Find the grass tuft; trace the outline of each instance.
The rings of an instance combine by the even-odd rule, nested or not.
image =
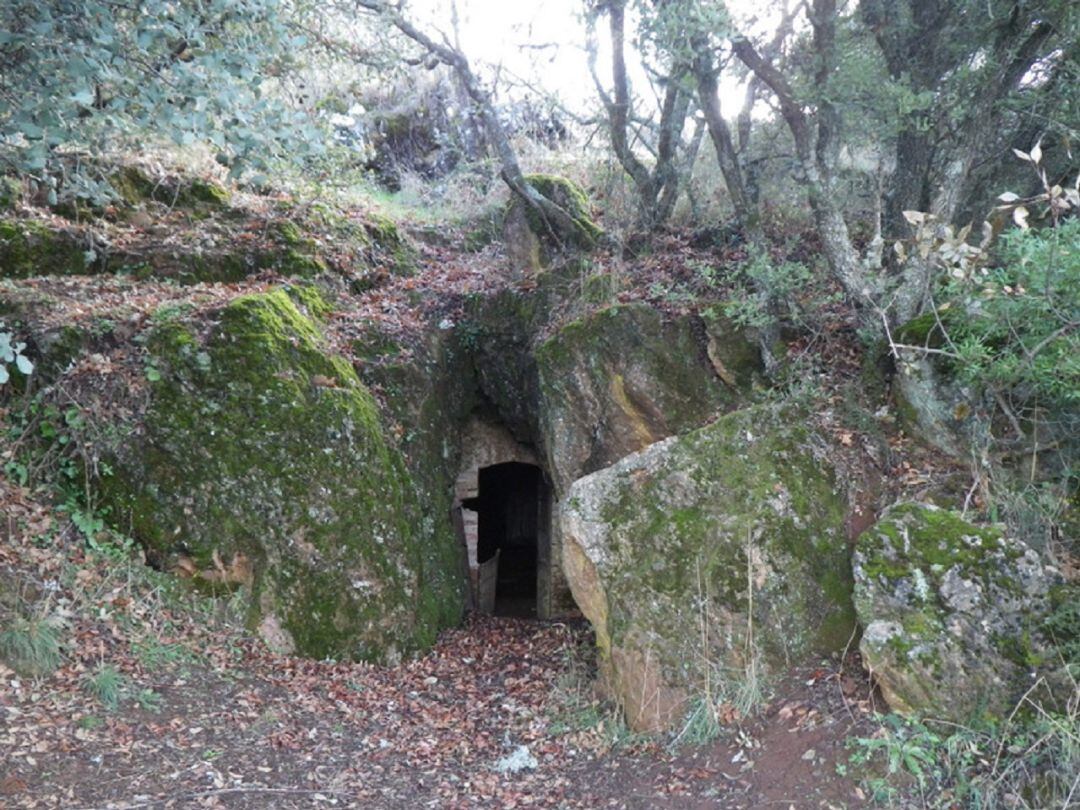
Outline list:
[[[108,664],[101,664],[94,673],[87,676],[85,683],[85,687],[89,693],[99,701],[107,710],[112,711],[118,707],[127,685],[127,678],[113,666]]]
[[[43,677],[52,673],[63,662],[62,645],[63,619],[54,614],[27,616],[16,616],[7,629],[0,633],[0,658],[19,675],[26,677]]]

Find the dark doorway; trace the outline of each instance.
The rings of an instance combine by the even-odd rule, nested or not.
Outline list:
[[[477,559],[481,564],[498,555],[494,611],[495,615],[530,617],[537,616],[538,572],[540,538],[543,533],[541,524],[544,484],[540,468],[529,464],[508,462],[479,469],[478,496],[467,505],[478,512]]]

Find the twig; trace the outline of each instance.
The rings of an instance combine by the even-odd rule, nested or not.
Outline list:
[[[858,621],[854,625],[851,633],[841,656],[841,676],[843,675],[844,667],[852,644],[858,631]],[[837,682],[838,688],[846,710],[853,722],[857,720],[850,708],[848,699],[843,690],[842,676]]]

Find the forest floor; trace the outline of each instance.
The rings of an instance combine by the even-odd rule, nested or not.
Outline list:
[[[47,680],[27,679],[0,665],[0,808],[284,807],[331,806],[383,808],[529,807],[844,808],[863,804],[858,785],[837,775],[837,764],[847,763],[846,738],[872,732],[872,696],[856,660],[824,662],[819,669],[799,671],[774,686],[772,699],[754,718],[735,719],[728,732],[706,744],[673,748],[664,740],[630,736],[615,720],[616,713],[593,695],[587,654],[591,641],[585,624],[473,617],[464,627],[446,632],[431,653],[395,667],[313,661],[273,655],[218,616],[193,611],[150,574],[85,554],[78,544],[65,543],[49,508],[6,483],[0,489],[8,517],[9,541],[0,547],[0,573],[40,584],[64,621],[65,661]]]
[[[392,808],[854,808],[866,804],[856,780],[837,775],[849,761],[848,739],[874,733],[874,696],[855,655],[794,672],[770,685],[768,701],[751,717],[739,717],[731,707],[719,707],[729,725],[718,737],[676,747],[669,738],[633,736],[620,724],[615,708],[596,696],[591,633],[582,621],[551,622],[475,616],[444,635],[427,655],[394,667],[314,661],[272,654],[246,633],[228,608],[191,592],[174,578],[151,570],[137,560],[89,551],[75,537],[71,521],[46,500],[0,477],[0,588],[60,621],[36,627],[60,642],[59,668],[43,678],[26,677],[0,665],[0,808],[339,807]]]

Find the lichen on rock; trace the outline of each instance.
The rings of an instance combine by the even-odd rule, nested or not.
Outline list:
[[[962,723],[1005,715],[1033,682],[1034,673],[1056,669],[1041,629],[1049,609],[1048,595],[1053,582],[1036,552],[996,527],[976,526],[955,513],[927,504],[904,503],[893,506],[858,539],[854,559],[856,609],[864,631],[860,647],[865,664],[875,676],[891,708],[909,714],[938,717]]]
[[[704,428],[662,441],[573,483],[560,509],[564,565],[577,602],[594,627],[606,681],[635,729],[660,730],[678,722],[708,677],[715,684],[738,681],[752,662],[766,673],[819,655],[842,650],[854,629],[849,555],[844,532],[846,505],[827,462],[814,449],[821,442],[798,409],[759,406],[737,411]]]

